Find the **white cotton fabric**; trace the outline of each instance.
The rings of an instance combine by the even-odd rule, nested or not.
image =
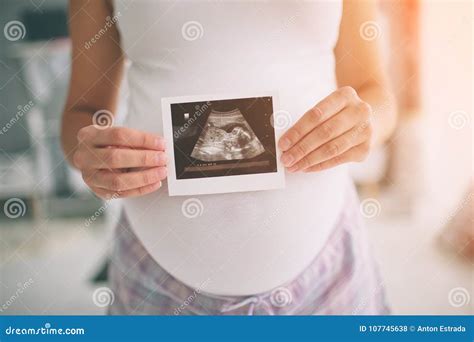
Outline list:
[[[163,133],[161,111],[161,97],[227,93],[261,93],[265,91],[278,91],[281,110],[289,112],[293,123],[307,110],[336,88],[333,48],[337,41],[342,7],[342,1],[201,1],[115,0],[115,9],[123,48],[131,63],[128,74],[130,96],[126,126],[159,134]],[[293,279],[308,266],[325,244],[342,210],[345,190],[349,181],[345,166],[323,172],[286,174],[286,188],[279,190],[210,195],[190,197],[168,197],[166,181],[159,191],[144,197],[124,200],[125,211],[136,234],[152,257],[169,273],[187,285],[197,288],[206,283],[206,292],[221,295],[250,295],[265,292]],[[196,204],[197,215],[183,211],[183,202]]]

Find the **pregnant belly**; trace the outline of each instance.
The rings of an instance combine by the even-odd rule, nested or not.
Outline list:
[[[124,206],[133,229],[151,256],[168,272],[186,285],[199,289],[203,292],[219,295],[251,295],[271,290],[293,279],[308,266],[322,248],[335,225],[342,209],[344,198],[349,181],[345,166],[320,173],[287,175],[286,188],[278,190],[188,197],[169,197],[165,186],[158,192],[139,198],[124,200]]]

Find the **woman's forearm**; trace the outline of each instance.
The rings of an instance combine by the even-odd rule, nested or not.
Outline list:
[[[377,146],[383,144],[391,135],[395,129],[397,117],[396,102],[392,94],[377,83],[372,81],[371,83],[367,83],[356,89],[360,98],[372,106],[372,113],[371,120],[373,127],[373,138],[372,140],[373,144]]]

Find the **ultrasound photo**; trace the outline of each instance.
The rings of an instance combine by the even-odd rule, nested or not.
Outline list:
[[[263,153],[265,150],[260,141],[238,108],[225,112],[211,110],[203,129],[191,154],[191,157],[203,161],[210,161],[235,160],[250,159]]]
[[[277,178],[282,179],[281,171],[279,173],[276,145],[276,133],[271,120],[274,110],[274,96],[267,96],[229,98],[211,97],[204,99],[200,97],[172,98],[164,99],[163,106],[165,139],[167,131],[172,138],[173,145],[168,147],[171,158],[168,167],[173,169],[171,180],[213,179],[218,182],[213,182],[213,192],[226,192],[225,186],[216,190],[217,185],[226,183],[222,178],[248,175],[279,174]],[[233,179],[230,191],[238,191],[250,188],[250,183],[258,179],[246,178],[240,186]],[[263,188],[267,187],[269,182],[264,182]],[[171,181],[170,188],[175,182]],[[260,187],[256,185],[251,189]]]

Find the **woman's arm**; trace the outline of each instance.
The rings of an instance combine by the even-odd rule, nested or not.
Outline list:
[[[345,0],[338,43],[335,49],[337,82],[340,88],[325,98],[304,114],[301,119],[280,138],[279,147],[283,151],[282,162],[290,172],[305,171],[303,172],[320,171],[344,163],[364,160],[373,145],[383,143],[391,134],[395,126],[396,114],[393,98],[388,89],[389,88],[379,53],[378,39],[370,40],[371,36],[366,36],[363,32],[366,25],[373,25],[374,30],[380,30],[375,23],[376,4],[374,0]]]
[[[69,5],[69,27],[72,46],[72,64],[69,91],[63,116],[62,127],[62,145],[67,159],[72,163],[73,153],[78,145],[77,134],[80,129],[93,124],[92,119],[94,113],[100,110],[106,110],[111,113],[115,113],[120,84],[123,76],[124,60],[121,48],[119,35],[115,25],[107,29],[93,45],[86,49],[86,44],[102,30],[103,32],[107,17],[113,17],[113,10],[108,1],[102,0],[91,1],[87,0],[70,0]]]
[[[340,36],[335,49],[336,63],[336,74],[339,87],[348,86],[353,87],[357,92],[360,98],[372,106],[373,143],[377,145],[386,141],[394,130],[396,122],[396,110],[395,101],[391,92],[380,54],[380,39],[383,33],[376,22],[376,0],[345,0],[340,29]]]
[[[129,197],[143,195],[158,189],[167,173],[165,147],[164,139],[156,135],[123,127],[110,127],[116,107],[124,66],[124,59],[120,43],[120,38],[113,16],[113,10],[110,2],[106,0],[71,0],[69,12],[70,18],[70,32],[72,43],[72,69],[70,87],[62,122],[62,145],[67,159],[81,171],[84,180],[94,193],[103,198]],[[101,125],[104,119],[107,126]]]

